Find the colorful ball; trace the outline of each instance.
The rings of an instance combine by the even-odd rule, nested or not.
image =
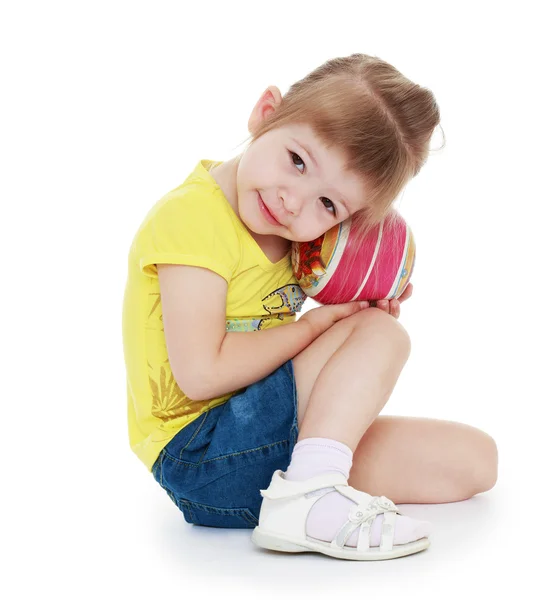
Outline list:
[[[412,275],[415,262],[415,243],[411,230],[403,218],[396,210],[392,209],[385,218],[362,239],[358,234],[359,219],[357,214],[340,223],[315,240],[308,242],[293,242],[291,257],[294,275],[304,293],[321,304],[335,304],[358,300],[372,301],[397,298],[402,295]]]

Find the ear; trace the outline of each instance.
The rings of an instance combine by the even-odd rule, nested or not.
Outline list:
[[[264,92],[256,104],[249,118],[248,127],[250,133],[254,134],[266,117],[277,109],[281,102],[282,98],[280,91],[276,86],[269,86]]]

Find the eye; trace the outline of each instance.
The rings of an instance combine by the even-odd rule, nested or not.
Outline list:
[[[326,203],[325,205],[325,209],[326,207],[328,211],[329,210],[334,217],[338,214],[337,213],[334,203],[330,200],[328,198],[322,197],[321,200],[324,204],[324,201],[328,202],[332,206],[326,206]],[[333,210],[333,212],[332,213],[329,209],[332,208]]]
[[[289,151],[290,156],[292,161],[295,166],[297,166],[295,161],[294,158],[294,157],[298,158],[296,159],[301,162],[303,167],[305,167],[305,164],[299,155],[293,152]],[[302,170],[301,172],[303,172]]]
[[[337,216],[337,212],[335,206],[333,202],[327,198],[321,198],[321,200],[329,212],[335,217]],[[298,167],[297,162],[300,162],[305,169],[305,164],[299,155],[289,150],[290,157],[293,164]],[[324,202],[325,201],[331,205],[329,207]],[[303,174],[303,171],[298,170]],[[295,159],[296,156],[296,161]]]

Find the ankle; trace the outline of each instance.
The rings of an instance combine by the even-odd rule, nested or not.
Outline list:
[[[349,473],[352,465],[353,453],[349,447],[341,442],[326,438],[306,438],[296,443],[291,457],[291,461],[285,475],[286,479],[293,480],[304,480],[328,472],[338,472],[348,479]]]

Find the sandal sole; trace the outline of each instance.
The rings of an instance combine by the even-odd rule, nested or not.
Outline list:
[[[258,546],[270,550],[290,553],[313,552],[321,553],[336,558],[348,560],[387,560],[402,557],[420,552],[430,547],[430,538],[423,538],[410,543],[395,546],[389,551],[381,551],[379,547],[372,547],[365,551],[359,551],[355,548],[347,546],[342,549],[333,548],[328,542],[305,540],[294,540],[288,537],[263,530],[258,525],[253,531],[251,540]]]

